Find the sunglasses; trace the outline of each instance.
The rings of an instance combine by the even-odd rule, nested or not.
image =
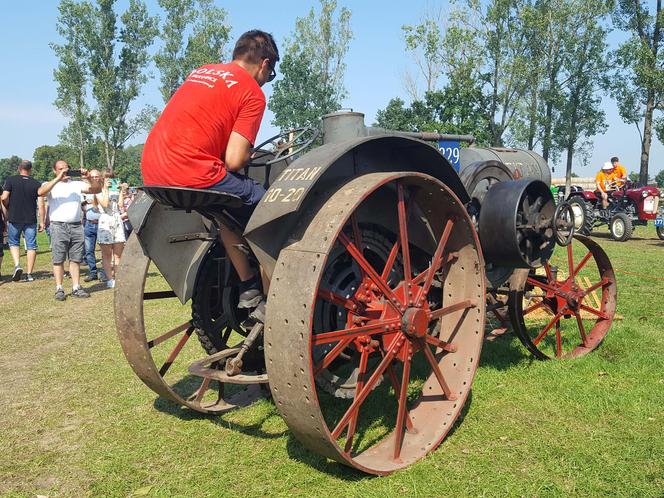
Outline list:
[[[275,79],[276,75],[275,67],[271,65],[270,69],[270,73],[266,81],[266,82],[270,82]]]

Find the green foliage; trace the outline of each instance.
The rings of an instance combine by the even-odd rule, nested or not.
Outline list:
[[[144,109],[133,115],[130,111],[131,105],[140,94],[141,87],[147,80],[146,67],[150,59],[148,50],[157,32],[157,19],[149,15],[145,3],[140,0],[130,0],[127,10],[118,17],[114,9],[116,0],[99,0],[93,5],[91,1],[74,2],[70,0],[61,0],[61,13],[59,21],[66,44],[54,47],[63,67],[70,67],[68,56],[78,50],[74,68],[79,74],[69,80],[62,77],[59,85],[67,95],[85,95],[84,85],[89,85],[95,105],[91,112],[92,131],[103,143],[105,164],[108,169],[113,170],[117,152],[136,132],[144,129],[154,114],[153,109]],[[79,145],[80,161],[85,162],[85,148]],[[65,137],[77,136],[75,129],[65,132]],[[72,37],[64,32],[68,29],[74,29],[77,33]],[[85,136],[79,134],[79,144],[84,142]],[[67,85],[73,88],[65,92]]]
[[[321,13],[317,16],[312,7],[307,17],[296,19],[295,30],[287,44],[279,70],[284,78],[276,82],[268,105],[275,115],[272,123],[283,130],[307,125],[318,120],[322,115],[338,110],[345,95],[343,80],[345,69],[344,59],[347,52],[352,33],[350,29],[350,11],[344,7],[336,14],[337,0],[320,0]]]
[[[137,144],[139,145],[128,146],[121,150],[118,155],[115,172],[117,178],[124,182],[126,182],[131,186],[138,186],[143,185],[143,181],[141,173],[140,164],[143,148],[143,144]]]
[[[201,65],[218,62],[226,56],[226,45],[229,39],[230,26],[226,22],[227,13],[224,9],[214,6],[212,0],[159,0],[159,5],[165,10],[166,16],[160,28],[160,35],[163,45],[154,58],[156,66],[160,72],[161,85],[160,89],[164,102],[168,101],[190,72]]]
[[[53,178],[53,167],[56,161],[63,160],[67,162],[72,169],[79,169],[83,166],[79,163],[79,152],[74,148],[67,145],[60,144],[55,146],[45,145],[36,148],[33,154],[33,174],[34,178],[44,181],[49,180]],[[92,165],[89,164],[83,167],[89,167]]]
[[[662,170],[660,170],[655,177],[655,181],[658,187],[660,188],[664,188],[664,169]]]
[[[641,139],[641,160],[639,176],[641,184],[646,184],[648,176],[648,164],[653,131],[656,132],[661,141],[663,137],[661,124],[655,124],[655,112],[662,109],[664,105],[664,54],[660,49],[664,14],[661,9],[661,2],[657,2],[654,13],[648,3],[630,0],[618,0],[613,16],[615,25],[626,32],[629,37],[611,55],[611,65],[614,69],[606,81],[607,86],[618,105],[618,109],[623,121],[636,125]]]
[[[0,158],[0,186],[2,185],[7,177],[18,174],[17,168],[20,163],[22,159],[15,155],[8,158]]]

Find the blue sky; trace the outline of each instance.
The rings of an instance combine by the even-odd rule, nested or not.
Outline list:
[[[45,144],[52,145],[58,143],[58,134],[66,122],[53,105],[56,93],[52,73],[57,61],[48,43],[58,40],[55,27],[58,12],[56,0],[25,0],[21,2],[3,2],[3,28],[0,32],[0,66],[5,69],[0,84],[0,158],[15,155],[30,159],[35,148]],[[379,0],[338,1],[352,11],[351,27],[354,33],[347,58],[346,85],[349,97],[344,101],[344,107],[365,113],[367,125],[372,123],[377,110],[385,107],[390,98],[398,96],[408,101],[408,96],[401,81],[405,70],[415,72],[414,65],[405,52],[401,26],[418,22],[426,10],[431,8],[447,10],[447,2],[412,0],[407,2]],[[217,1],[229,14],[233,40],[246,29],[259,28],[272,32],[280,44],[293,29],[295,17],[305,15],[311,6],[319,5],[315,0],[282,0],[275,2]],[[615,104],[608,96],[603,103],[609,127],[606,133],[594,138],[594,152],[589,166],[584,168],[575,160],[574,171],[583,176],[592,175],[611,155],[618,155],[629,172],[638,170],[640,151],[639,135],[635,127],[623,123],[617,113]],[[138,104],[149,103],[159,107],[163,105],[157,86],[157,74],[153,69],[154,80],[146,86]],[[651,150],[650,171],[653,176],[664,167],[664,147],[655,139]],[[276,130],[268,124],[272,116],[267,112],[259,138],[266,138]],[[147,0],[152,13],[158,11],[157,0]],[[620,34],[613,33],[609,41],[614,45]],[[561,176],[562,166],[556,165],[554,176]],[[269,83],[264,88],[269,99],[271,88]],[[122,9],[128,1],[120,0],[117,5]],[[142,136],[133,141],[142,141]]]

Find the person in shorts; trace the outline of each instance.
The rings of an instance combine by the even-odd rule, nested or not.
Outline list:
[[[73,181],[68,175],[70,166],[64,161],[60,160],[55,163],[53,170],[56,178],[48,182],[44,182],[39,189],[39,194],[47,197],[49,207],[52,253],[53,271],[56,283],[55,300],[64,301],[66,297],[63,287],[64,267],[64,260],[69,259],[69,271],[72,282],[72,297],[85,298],[90,296],[80,285],[80,264],[85,254],[85,241],[82,220],[82,194],[91,194],[98,193],[101,189],[100,181],[88,180],[88,172],[84,169],[80,170],[82,181]]]
[[[112,175],[105,171],[103,175],[104,179],[101,193],[95,195],[95,201],[100,210],[100,217],[98,222],[97,237],[97,241],[101,249],[104,272],[107,278],[106,284],[109,289],[115,287],[115,270],[119,265],[126,240],[119,206],[122,201],[122,192],[113,189]]]
[[[21,234],[24,238],[27,257],[27,273],[25,277],[25,281],[34,281],[33,272],[36,260],[37,243],[36,239],[37,229],[37,205],[38,193],[41,183],[31,177],[32,165],[31,161],[23,160],[18,167],[18,175],[9,176],[5,181],[1,198],[8,213],[8,242],[14,265],[12,280],[16,281],[20,280],[23,270],[20,264],[20,244]],[[39,231],[43,230],[43,218]]]
[[[240,172],[248,164],[267,102],[261,87],[276,76],[275,67],[279,58],[278,48],[271,34],[254,29],[240,36],[233,51],[232,62],[225,64],[208,64],[193,70],[168,103],[147,138],[143,151],[141,167],[145,185],[160,186],[174,186],[216,190],[237,195],[244,201],[241,208],[228,210],[241,226],[245,227],[254,209],[265,193],[265,189],[258,183]],[[247,256],[238,247],[245,243],[244,239],[223,226],[219,233],[222,243],[239,277],[239,307],[258,311],[254,318],[261,320],[265,301],[262,293],[260,277],[251,267]]]

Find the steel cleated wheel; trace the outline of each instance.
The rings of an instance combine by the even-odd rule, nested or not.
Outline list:
[[[554,255],[542,268],[523,275],[521,284],[510,291],[509,304],[510,317],[514,330],[526,348],[538,359],[544,359],[582,356],[597,348],[609,330],[616,311],[617,286],[613,269],[608,257],[602,248],[594,241],[586,237],[576,235],[576,242],[563,248],[559,247]]]
[[[228,318],[223,311],[223,280],[219,274],[219,253],[211,250],[202,265],[202,278],[198,279],[193,309],[182,305],[159,274],[149,258],[144,253],[136,236],[132,234],[126,245],[122,262],[118,271],[114,296],[117,331],[123,351],[135,373],[147,386],[160,395],[178,404],[203,413],[222,413],[251,403],[260,397],[260,386],[253,385],[246,389],[237,387],[226,389],[227,384],[190,374],[189,369],[193,362],[227,347],[231,338],[232,328]],[[198,336],[199,340],[190,340],[192,336]]]
[[[413,463],[435,449],[454,425],[468,396],[478,362],[483,337],[485,306],[483,265],[475,230],[462,204],[445,185],[426,175],[408,172],[366,174],[349,182],[303,219],[290,243],[281,250],[272,279],[268,301],[265,337],[266,365],[274,402],[295,436],[310,450],[370,474],[385,475]],[[325,370],[354,373],[353,395],[344,400],[332,395],[317,381]],[[392,225],[376,228],[366,224],[375,217],[375,209],[390,210]]]

